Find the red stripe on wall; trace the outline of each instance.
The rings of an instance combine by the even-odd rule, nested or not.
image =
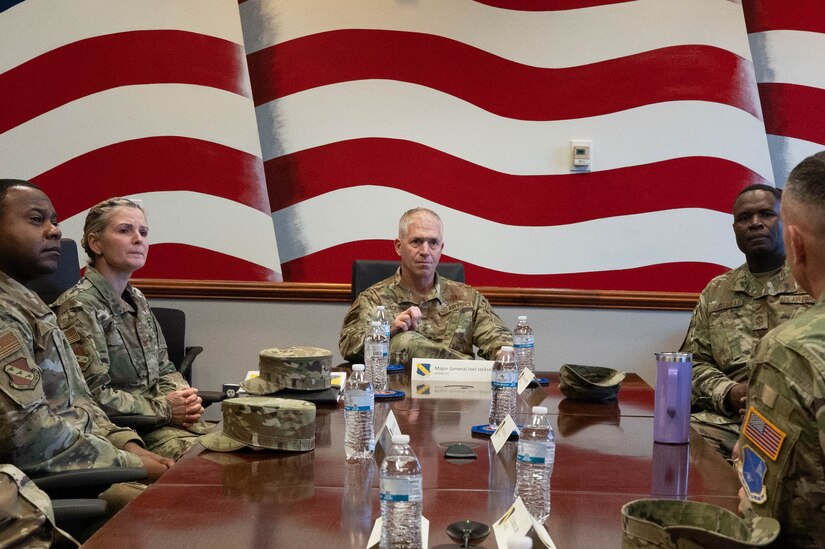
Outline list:
[[[559,11],[591,7],[595,7],[630,2],[635,0],[475,0],[477,3],[499,8],[517,11]]]
[[[741,188],[753,183],[767,183],[762,177],[742,166],[723,159],[700,157],[679,158],[652,164],[582,174],[535,176],[518,176],[499,173],[414,142],[377,138],[366,138],[335,143],[302,151],[267,161],[265,167],[272,209],[276,211],[337,189],[360,185],[378,185],[400,189],[445,206],[496,222],[511,224],[516,218],[519,225],[550,226],[665,209],[695,207],[730,212],[736,195]],[[524,196],[530,196],[530,207],[524,203]]]
[[[758,85],[763,110],[765,114],[765,124],[767,133],[802,139],[825,145],[825,90],[806,86],[782,83],[763,83]]]
[[[631,269],[584,273],[574,273],[554,275],[521,275],[495,271],[464,262],[466,283],[476,286],[514,287],[529,288],[553,288],[643,291],[700,292],[711,278],[728,270],[724,266],[702,263],[667,263]],[[351,283],[351,264],[356,259],[398,260],[391,240],[367,240],[347,243],[320,251],[282,264],[284,279],[289,281]],[[444,254],[441,261],[457,261]]]
[[[111,145],[76,157],[32,179],[49,195],[57,207],[60,218],[65,219],[109,197],[155,191],[188,190],[217,196],[245,204],[268,214],[271,210],[265,188],[256,182],[263,182],[262,163],[258,157],[211,142],[187,138],[170,136],[132,140]]]
[[[723,49],[696,45],[664,48],[621,58],[571,68],[555,69],[537,68],[513,62],[451,39],[417,33],[374,30],[344,30],[318,34],[293,40],[248,55],[255,105],[319,86],[362,79],[390,79],[423,85],[457,97],[498,115],[521,120],[560,120],[600,115],[663,101],[698,100],[728,104],[761,118],[757,94],[752,84],[755,80],[752,63]]]
[[[165,30],[149,30],[113,34],[91,38],[72,43],[34,58],[0,75],[0,122],[0,133],[64,104],[88,95],[116,87],[141,84],[182,83],[214,87],[248,97],[245,81],[244,51],[242,46],[225,40],[189,32]]]
[[[135,273],[135,278],[180,279],[248,281],[276,281],[277,277],[273,271],[238,258],[202,248],[182,244],[165,243],[151,245],[146,266]]]
[[[774,30],[792,30],[825,33],[825,3],[821,0],[742,0],[742,4],[748,32],[753,33]]]

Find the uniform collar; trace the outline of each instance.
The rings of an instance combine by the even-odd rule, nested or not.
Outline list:
[[[392,283],[393,290],[400,302],[404,302],[418,304],[413,299],[413,292],[405,286],[401,277],[401,271],[402,267],[399,266]],[[437,300],[442,304],[442,291],[440,281],[440,277],[437,272],[434,275],[434,286],[424,297],[421,303],[433,300]]]
[[[125,301],[115,294],[111,284],[97,271],[91,266],[87,266],[84,276],[92,285],[109,305],[114,314],[121,314],[129,312],[134,312],[134,308]],[[128,282],[124,293],[132,295],[133,289]]]
[[[757,297],[790,293],[798,293],[802,291],[791,275],[790,268],[786,261],[784,262],[782,268],[773,276],[764,282],[760,282],[750,271],[747,264],[742,265],[738,270],[733,286],[734,291],[743,292],[752,297]]]
[[[37,294],[0,270],[0,290],[4,291],[19,300],[24,301],[28,308],[33,313],[39,315],[47,314],[51,312],[49,308]]]

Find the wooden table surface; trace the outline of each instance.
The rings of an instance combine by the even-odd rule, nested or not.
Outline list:
[[[364,548],[374,520],[379,516],[377,464],[348,464],[344,462],[342,408],[317,407],[316,450],[302,454],[261,451],[214,453],[196,446],[167,473],[95,534],[83,547],[188,548],[327,547]],[[548,388],[529,389],[520,397],[518,423],[534,404],[549,407],[557,443],[555,467],[552,479],[552,509],[547,528],[558,547],[621,547],[621,506],[631,500],[656,495],[709,502],[736,510],[738,483],[734,470],[693,432],[690,445],[653,445],[653,390],[636,375],[628,375],[616,402],[592,403],[564,400],[557,388],[557,375],[551,374]],[[488,440],[470,434],[471,425],[486,423],[490,394],[477,387],[411,387],[407,374],[391,375],[392,386],[409,392],[405,400],[376,403],[376,414],[379,427],[391,408],[421,462],[424,482],[424,514],[430,521],[429,547],[456,547],[445,534],[446,525],[466,518],[490,524],[500,517],[513,502],[516,442],[508,442],[497,456]],[[462,441],[476,451],[476,460],[458,462],[443,458],[446,445]],[[495,548],[496,544],[492,534],[480,547]]]

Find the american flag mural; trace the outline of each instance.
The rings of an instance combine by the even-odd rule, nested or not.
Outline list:
[[[99,201],[120,194],[141,199],[149,220],[151,249],[147,265],[137,275],[144,278],[279,280],[281,275],[250,88],[237,3],[231,0],[149,1],[75,0],[69,1],[31,0],[0,4],[0,176],[33,180],[50,196],[58,212],[65,235],[79,241],[87,209]]]
[[[747,184],[781,182],[788,169],[823,141],[815,135],[824,105],[820,75],[822,9],[809,0],[808,18],[777,2],[710,0],[346,0],[145,1],[0,2],[0,93],[6,106],[0,114],[0,176],[33,178],[53,197],[69,232],[93,202],[117,193],[143,197],[151,220],[153,249],[142,277],[247,280],[348,283],[353,258],[392,259],[397,220],[402,211],[420,204],[435,209],[445,221],[445,260],[462,261],[474,285],[698,292],[712,276],[743,262],[732,235],[730,209],[737,191]],[[570,173],[570,140],[592,141],[592,172]],[[801,64],[794,48],[806,47]]]
[[[744,0],[743,4],[768,139],[776,183],[781,186],[792,168],[805,157],[825,149],[825,3],[815,0],[801,0],[793,2],[782,2],[778,0]]]
[[[399,213],[418,204],[433,207],[445,219],[445,254],[465,263],[468,281],[478,285],[699,291],[712,275],[742,262],[730,230],[732,199],[744,185],[773,179],[742,6],[720,0],[607,2],[425,0],[414,2],[355,0],[341,3],[318,0],[246,0],[240,6],[273,215],[285,275],[287,279],[347,281],[352,258],[393,258],[392,242]],[[592,140],[593,172],[570,174],[570,140]]]

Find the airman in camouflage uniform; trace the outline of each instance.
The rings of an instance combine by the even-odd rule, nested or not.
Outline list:
[[[91,397],[71,348],[71,343],[79,339],[76,331],[63,332],[58,328],[55,316],[37,295],[25,288],[21,283],[55,270],[59,255],[61,234],[51,202],[37,187],[28,182],[16,180],[0,180],[0,462],[12,463],[29,475],[110,466],[145,467],[151,478],[156,478],[171,465],[171,461],[143,450],[141,439],[134,431],[114,426]]]
[[[0,380],[0,412],[4,418],[0,428],[0,460],[9,461],[31,475],[92,467],[118,466],[141,467],[141,462],[136,456],[118,449],[130,441],[140,442],[140,438],[133,430],[115,427],[97,406],[88,391],[71,350],[70,341],[77,338],[76,332],[70,331],[66,335],[58,329],[54,315],[38,296],[4,274],[0,272],[0,364],[3,368]]]
[[[52,306],[58,311],[58,324],[65,330],[75,330],[77,339],[72,346],[88,386],[101,408],[109,415],[139,414],[159,417],[164,425],[147,432],[142,432],[143,440],[151,451],[175,459],[196,443],[199,435],[208,431],[207,425],[200,419],[187,429],[168,425],[172,418],[172,411],[165,395],[189,386],[168,358],[165,340],[147,301],[141,291],[127,284],[122,300],[115,296],[111,286],[93,267],[88,266],[84,278],[59,298]]]
[[[825,547],[825,521],[822,516],[825,505],[825,256],[822,251],[825,246],[825,151],[806,159],[791,171],[786,185],[782,211],[784,226],[783,235],[790,268],[795,280],[817,300],[812,308],[767,334],[758,345],[753,360],[753,370],[748,390],[748,408],[742,427],[737,465],[743,486],[743,504],[746,511],[777,519],[781,525],[781,547]]]
[[[439,277],[435,271],[444,245],[441,219],[433,212],[420,207],[404,213],[399,224],[399,235],[395,242],[396,251],[401,258],[401,266],[395,275],[372,286],[358,296],[345,317],[339,340],[339,349],[345,359],[354,362],[363,361],[363,341],[377,307],[383,304],[393,321],[390,328],[390,364],[409,364],[414,357],[461,359],[474,359],[474,346],[478,347],[478,354],[486,359],[493,359],[500,346],[512,345],[512,334],[484,297],[470,286]]]
[[[50,548],[56,541],[64,541],[75,546],[79,545],[69,535],[56,527],[51,503],[47,495],[42,491],[20,470],[9,464],[0,464],[0,547]]]
[[[813,300],[794,281],[787,266],[781,240],[781,222],[778,215],[781,192],[771,187],[758,185],[743,189],[734,205],[734,229],[738,246],[746,254],[747,263],[713,279],[702,292],[695,310],[681,351],[693,353],[692,388],[692,426],[727,459],[731,460],[731,451],[739,435],[741,403],[750,373],[749,361],[758,342],[769,330],[798,315],[813,304]]]

